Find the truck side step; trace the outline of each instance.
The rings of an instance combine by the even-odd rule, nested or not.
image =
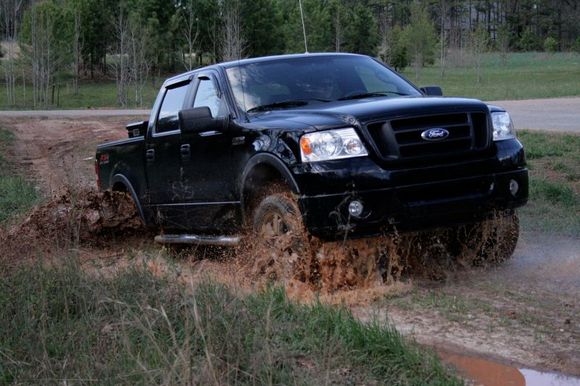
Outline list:
[[[203,245],[226,246],[232,247],[238,245],[242,238],[238,236],[207,236],[188,234],[165,234],[163,235],[157,235],[154,240],[158,243],[163,244],[182,244]]]

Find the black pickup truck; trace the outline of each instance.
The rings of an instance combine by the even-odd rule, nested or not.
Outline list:
[[[96,162],[99,188],[130,192],[144,223],[161,231],[157,241],[230,245],[238,243],[246,230],[269,229],[269,234],[278,235],[291,229],[289,217],[297,217],[309,233],[322,239],[357,238],[393,231],[419,230],[477,223],[499,212],[517,222],[513,209],[527,203],[528,179],[523,147],[516,138],[511,119],[505,110],[471,99],[442,97],[439,87],[418,88],[380,62],[367,56],[334,53],[275,56],[242,60],[205,67],[168,79],[161,88],[148,121],[127,125],[128,139],[103,144],[97,147]]]

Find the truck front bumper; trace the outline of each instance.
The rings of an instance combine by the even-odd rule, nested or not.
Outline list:
[[[517,139],[495,143],[494,154],[484,157],[430,166],[392,169],[380,166],[376,160],[365,158],[315,164],[294,171],[301,186],[299,202],[305,224],[311,234],[327,239],[341,239],[346,233],[350,237],[370,236],[392,231],[411,231],[476,222],[489,217],[494,211],[512,209],[524,205],[528,198],[528,172],[526,168],[523,148]],[[358,217],[349,213],[349,205],[354,201],[359,201],[364,209]]]
[[[304,216],[305,224],[310,233],[326,239],[338,239],[344,237],[346,231],[350,237],[369,236],[396,230],[410,231],[475,222],[486,218],[496,210],[512,209],[524,205],[528,197],[528,173],[526,168],[514,171],[450,180],[380,189],[338,194],[325,194],[313,196],[301,196],[299,202]],[[357,216],[350,215],[348,208],[352,201],[359,201],[363,207],[362,215]]]

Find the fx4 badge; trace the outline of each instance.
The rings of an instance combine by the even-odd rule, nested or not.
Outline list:
[[[441,128],[432,128],[427,130],[426,130],[421,133],[421,138],[427,141],[438,141],[443,140],[449,136],[449,131],[445,129]]]

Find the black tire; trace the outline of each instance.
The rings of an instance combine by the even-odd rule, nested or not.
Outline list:
[[[310,242],[304,227],[296,198],[291,192],[280,189],[274,189],[273,191],[264,195],[258,201],[254,209],[251,222],[253,239],[251,243],[254,261],[254,274],[266,277],[271,280],[284,280],[296,279],[305,282],[311,279]]]
[[[458,257],[470,260],[470,263],[477,266],[502,263],[510,258],[514,253],[519,237],[519,219],[516,213],[512,211],[497,212],[493,218],[474,224],[462,226],[454,229],[453,241],[459,246],[459,250]]]
[[[304,236],[304,228],[296,200],[290,192],[274,192],[263,197],[256,207],[253,214],[252,228],[255,235],[262,241],[268,243],[275,243],[280,237],[289,236],[293,238]]]

